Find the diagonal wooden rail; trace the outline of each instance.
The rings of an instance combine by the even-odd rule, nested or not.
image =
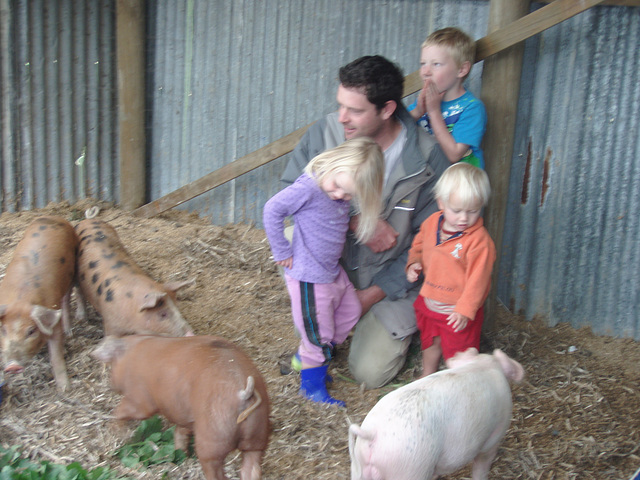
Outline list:
[[[276,159],[292,151],[311,124],[295,131],[196,180],[160,198],[138,208],[132,212],[136,216],[149,218],[179,205],[193,198]],[[476,41],[476,62],[483,60],[586,10],[605,1],[603,0],[556,0],[547,5]],[[418,70],[405,77],[404,96],[414,93],[423,86]]]

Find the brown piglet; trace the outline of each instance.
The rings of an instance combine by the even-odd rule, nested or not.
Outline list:
[[[81,296],[89,302],[102,317],[105,335],[145,334],[175,336],[193,335],[192,330],[182,316],[176,304],[176,291],[183,286],[193,284],[192,280],[174,283],[162,284],[152,279],[135,263],[122,244],[114,228],[106,222],[96,219],[85,219],[75,227],[80,241],[77,258],[77,275]],[[78,301],[79,307],[84,307],[84,301]],[[79,319],[84,316],[84,309],[78,315]]]
[[[195,435],[195,450],[207,480],[227,479],[223,470],[225,457],[236,448],[244,454],[240,475],[240,480],[259,480],[261,476],[261,463],[270,435],[270,404],[264,379],[248,356],[230,341],[214,336],[171,337],[131,335],[123,337],[106,337],[92,353],[94,357],[111,365],[111,379],[114,390],[124,396],[113,413],[118,420],[142,420],[159,413],[175,425],[175,447],[186,451],[190,435]]]
[[[47,343],[55,381],[58,389],[64,391],[69,385],[64,356],[64,333],[70,332],[70,296],[74,278],[76,250],[78,245],[78,238],[71,224],[61,217],[48,216],[35,219],[26,229],[23,237],[18,244],[0,287],[0,331],[5,373],[21,373],[26,363]]]

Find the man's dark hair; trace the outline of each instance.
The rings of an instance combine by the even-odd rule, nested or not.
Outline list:
[[[400,68],[395,64],[380,55],[373,56],[363,56],[340,68],[339,73],[339,80],[342,85],[347,88],[362,89],[369,102],[375,105],[379,111],[388,101],[393,100],[397,106],[401,105],[403,90],[404,77]]]

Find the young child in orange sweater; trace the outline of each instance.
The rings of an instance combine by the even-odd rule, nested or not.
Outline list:
[[[487,204],[490,193],[490,185],[486,171],[463,162],[448,167],[434,187],[434,193],[440,210],[426,219],[414,239],[408,257],[406,272],[408,282],[416,282],[422,272],[424,279],[420,294],[414,303],[418,328],[421,334],[423,377],[436,372],[442,355],[446,361],[456,353],[471,347],[479,348],[481,328],[484,319],[483,304],[489,293],[493,266],[496,256],[495,245],[483,224],[481,213],[483,207]]]

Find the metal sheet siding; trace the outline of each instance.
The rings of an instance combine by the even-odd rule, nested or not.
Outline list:
[[[486,34],[488,3],[484,1],[390,1],[350,0],[288,1],[280,0],[223,2],[219,1],[183,0],[149,3],[151,87],[150,198],[156,199],[294,131],[316,120],[336,107],[337,72],[339,67],[364,54],[382,54],[397,62],[407,74],[418,68],[420,44],[431,30],[449,25],[460,25],[476,39]],[[288,160],[284,157],[185,203],[183,207],[211,217],[214,223],[247,222],[261,225],[262,205],[279,189],[278,178]],[[469,83],[471,90],[479,93],[481,65],[476,65]]]
[[[640,339],[640,241],[640,183],[639,66],[640,8],[600,6],[576,16],[526,41],[515,145],[497,291],[500,299],[513,311],[579,327],[588,325],[597,333]],[[156,199],[310,123],[334,109],[338,67],[364,54],[381,54],[397,62],[407,74],[419,68],[419,46],[429,31],[449,25],[460,26],[477,39],[487,34],[489,1],[483,0],[170,0],[147,3],[147,40],[148,200]],[[42,207],[49,202],[90,197],[119,202],[119,177],[115,32],[115,0],[0,0],[0,153],[1,211],[16,211]],[[287,160],[287,155],[180,206],[209,217],[215,223],[245,222],[261,225],[262,206],[279,188],[278,178]],[[473,93],[480,94],[482,66],[474,66],[468,86]]]
[[[73,202],[87,195],[117,202],[118,163],[117,158],[115,59],[114,8],[112,2],[60,0],[55,2],[45,0],[17,1],[1,0],[0,30],[2,129],[2,211],[25,210],[43,206],[52,201],[66,200]]]
[[[640,209],[640,148],[637,140],[640,136],[640,85],[637,80],[640,63],[637,53],[640,45],[640,8],[600,7],[583,13],[527,41],[517,122],[515,151],[513,161],[497,296],[511,309],[532,318],[539,315],[552,325],[566,321],[575,327],[590,326],[595,333],[640,339],[640,241],[640,223],[636,212]]]

